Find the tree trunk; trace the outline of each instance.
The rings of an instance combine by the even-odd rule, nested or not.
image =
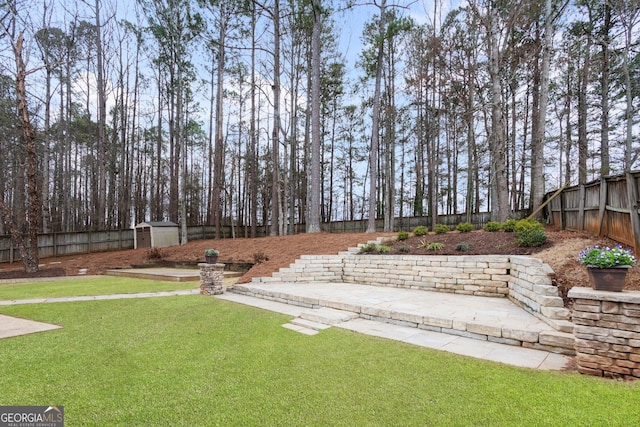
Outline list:
[[[489,71],[491,82],[491,133],[489,141],[489,147],[491,155],[491,161],[493,173],[495,194],[497,205],[493,206],[492,217],[499,222],[503,222],[510,216],[507,171],[507,148],[505,143],[504,122],[502,107],[502,86],[500,73],[502,62],[497,40],[496,29],[496,11],[491,11],[491,21],[488,39]]]
[[[531,160],[532,168],[531,185],[532,189],[531,200],[531,208],[534,213],[543,202],[545,190],[544,185],[544,141],[548,98],[549,82],[549,72],[552,44],[553,30],[552,9],[551,0],[545,0],[545,21],[544,36],[542,42],[542,53],[540,75],[539,98],[538,105],[536,131],[532,138]]]
[[[96,218],[94,228],[101,229],[105,227],[106,193],[106,157],[105,159],[106,147],[106,87],[104,73],[104,55],[102,43],[102,36],[100,0],[95,0],[96,43],[97,77],[98,116],[97,153],[97,182]]]
[[[309,209],[308,207],[307,233],[313,233],[320,232],[320,204],[321,182],[320,183],[321,147],[320,110],[321,106],[320,93],[320,68],[322,20],[322,4],[321,0],[314,0],[312,3],[313,13],[312,52],[312,93],[311,98],[312,103],[311,108],[311,140],[310,183],[310,191],[308,197]]]
[[[214,235],[217,240],[221,237],[221,229],[222,203],[221,196],[224,180],[224,155],[223,132],[223,108],[224,86],[225,48],[226,29],[224,23],[221,21],[219,30],[217,66],[217,77],[215,123],[214,162],[213,166],[214,170],[212,198],[212,205],[211,210],[213,215]]]
[[[23,57],[23,36],[21,32],[15,44],[14,49],[16,64],[16,91],[18,103],[17,109],[19,122],[22,129],[22,138],[25,149],[26,201],[26,223],[28,240],[25,246],[21,235],[22,231],[16,227],[12,231],[13,236],[17,241],[25,272],[30,273],[37,272],[39,268],[38,237],[41,213],[40,196],[38,188],[36,141],[35,131],[31,125],[26,95],[26,80],[27,72]],[[16,191],[24,191],[23,188],[17,188]]]
[[[274,51],[273,50],[274,71],[273,94],[274,100],[273,102],[274,114],[272,136],[272,174],[271,209],[271,224],[270,235],[275,236],[279,235],[280,229],[280,183],[279,158],[280,134],[281,125],[280,110],[280,41],[280,10],[279,8],[280,0],[274,0],[273,13]]]
[[[377,197],[378,175],[378,157],[380,112],[381,92],[381,87],[384,47],[384,37],[386,25],[386,0],[382,0],[380,6],[379,36],[376,69],[375,86],[373,104],[372,129],[369,165],[370,180],[369,187],[369,215],[366,233],[374,233],[376,229]]]

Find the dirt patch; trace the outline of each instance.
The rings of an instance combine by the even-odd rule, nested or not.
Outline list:
[[[374,239],[379,236],[396,237],[397,233],[378,233],[374,234],[356,233],[335,234],[319,233],[249,239],[198,240],[184,245],[152,250],[146,249],[129,250],[43,259],[41,269],[37,276],[24,274],[20,263],[0,264],[0,279],[19,277],[39,277],[87,274],[103,274],[107,269],[127,268],[143,265],[153,260],[174,262],[193,266],[204,261],[204,250],[213,247],[220,251],[219,261],[225,263],[249,263],[255,265],[241,278],[241,282],[248,282],[255,277],[269,276],[280,268],[287,267],[303,254],[334,254]],[[390,253],[397,254],[397,246],[407,246],[409,254],[471,255],[512,254],[530,255],[541,259],[555,271],[553,282],[565,296],[572,286],[588,286],[586,269],[577,262],[578,253],[586,247],[597,243],[602,245],[615,246],[615,242],[605,238],[595,238],[585,233],[547,229],[548,241],[540,248],[523,248],[516,246],[514,233],[477,231],[468,233],[453,232],[439,235],[433,234],[411,238],[402,242],[390,243],[396,248]],[[627,277],[625,290],[640,290],[640,266],[631,269]],[[438,242],[444,245],[441,251],[432,251],[418,247],[424,243]],[[464,252],[455,249],[459,243],[469,243],[472,248]]]

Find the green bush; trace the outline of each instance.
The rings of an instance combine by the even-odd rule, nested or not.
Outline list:
[[[456,227],[456,230],[462,233],[467,232],[473,231],[475,229],[474,225],[469,222],[461,222],[463,223],[459,223]]]
[[[409,236],[409,232],[405,231],[399,231],[397,237],[399,241],[401,241],[406,240]]]
[[[429,229],[425,226],[418,226],[414,228],[413,233],[416,236],[421,236],[426,235],[429,231]]]
[[[535,228],[530,228],[517,233],[516,239],[519,246],[532,247],[538,247],[543,245],[547,241],[547,236],[544,230]]]
[[[472,245],[471,243],[461,242],[456,245],[456,249],[457,251],[466,252],[471,250],[473,246]]]
[[[369,243],[360,247],[360,253],[370,253],[375,251],[377,247],[378,246],[374,243]]]
[[[437,234],[441,234],[449,232],[450,230],[448,226],[443,224],[438,224],[434,227],[433,231]]]
[[[514,219],[507,219],[502,225],[502,229],[506,232],[513,232],[515,228],[517,221]]]
[[[534,247],[542,246],[546,242],[547,238],[543,225],[534,219],[523,219],[516,222],[514,229],[516,236],[516,240],[519,246]]]
[[[430,243],[427,247],[428,250],[433,251],[438,251],[443,249],[444,248],[444,244],[439,242],[432,242],[434,243]]]
[[[538,229],[544,231],[544,226],[536,220],[532,218],[528,218],[526,219],[522,219],[517,221],[514,228],[515,233],[519,233],[531,229]]]
[[[398,246],[396,249],[397,252],[402,253],[409,253],[410,251],[410,247],[406,245],[401,245],[403,246]]]
[[[483,230],[489,232],[495,232],[500,231],[503,227],[499,222],[493,221],[489,221],[483,226]]]
[[[386,245],[380,245],[378,246],[377,247],[377,251],[380,253],[387,253],[391,251],[392,249],[392,248]]]

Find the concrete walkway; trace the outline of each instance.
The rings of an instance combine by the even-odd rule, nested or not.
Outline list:
[[[0,339],[5,338],[39,332],[58,329],[62,326],[18,318],[4,315],[0,315]]]
[[[103,295],[93,296],[59,297],[53,298],[43,298],[16,300],[6,300],[0,301],[0,307],[17,305],[30,304],[56,303],[65,302],[89,301],[142,298],[158,297],[199,294],[199,289],[186,290],[159,292]],[[61,328],[61,326],[28,320],[4,315],[0,315],[0,339],[57,329]]]

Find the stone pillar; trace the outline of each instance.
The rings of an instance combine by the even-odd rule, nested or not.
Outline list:
[[[611,378],[635,379],[640,378],[640,292],[636,291],[611,292],[605,291],[597,291],[590,288],[574,287],[569,291],[568,297],[574,299],[573,314],[577,369],[580,373]]]
[[[219,263],[213,264],[203,263],[199,263],[200,271],[200,294],[207,295],[218,295],[224,292],[223,284],[224,276],[224,270],[225,264]]]

